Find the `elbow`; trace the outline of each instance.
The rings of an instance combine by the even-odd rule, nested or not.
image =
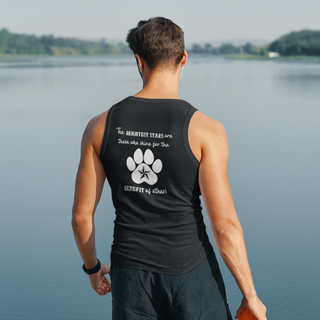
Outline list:
[[[79,225],[79,220],[75,217],[77,216],[73,215],[71,221],[71,225],[73,230],[77,229]]]
[[[240,235],[243,236],[243,231],[241,226],[239,222],[237,222],[229,220],[230,221],[226,221],[219,223],[217,223],[213,226],[214,232],[219,238],[231,238],[236,235]]]
[[[217,225],[213,228],[213,235],[219,252],[223,259],[224,259],[229,256],[231,252],[241,244],[243,237],[243,231],[241,225],[236,223],[225,223]]]
[[[71,223],[73,230],[76,230],[88,225],[92,223],[92,217],[89,217],[80,212],[72,210],[72,216]]]

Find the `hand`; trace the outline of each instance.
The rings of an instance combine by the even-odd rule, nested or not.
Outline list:
[[[239,318],[243,312],[247,309],[251,312],[251,314],[257,318],[257,320],[267,320],[266,315],[266,310],[267,310],[263,303],[261,302],[257,296],[253,298],[248,300],[244,298],[243,298],[240,306],[235,317],[236,319],[240,319]]]
[[[105,264],[101,264],[101,268],[97,273],[90,275],[89,276],[92,288],[100,295],[104,295],[111,291],[111,282],[105,277],[105,273],[110,275],[110,265]]]

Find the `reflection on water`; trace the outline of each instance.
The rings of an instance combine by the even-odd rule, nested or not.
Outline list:
[[[280,64],[277,71],[274,76],[274,83],[277,91],[282,94],[291,95],[295,96],[301,102],[301,107],[305,107],[310,104],[308,102],[307,96],[312,95],[316,92],[318,92],[320,87],[320,70],[319,64],[302,63],[298,64],[293,64],[288,63],[284,64]]]
[[[96,66],[124,65],[136,63],[132,56],[128,57],[124,57],[40,57],[9,57],[0,59],[0,68],[32,68],[36,67],[45,68],[52,67],[54,68],[59,67]]]
[[[124,65],[135,65],[136,61],[132,55],[128,56],[121,56],[111,57],[113,56],[105,57],[101,56],[91,57],[49,57],[0,57],[0,68],[33,68],[37,67],[42,68],[72,67],[99,66]],[[205,61],[208,63],[225,61],[224,57],[216,57],[213,59],[210,57],[193,57],[190,61],[190,63],[195,64],[200,63],[201,65]]]
[[[0,292],[0,319],[96,319],[100,318],[111,319],[111,296],[100,297],[95,294],[81,268],[82,262],[75,245],[70,224],[74,182],[79,156],[81,135],[89,119],[109,108],[116,102],[140,90],[141,82],[133,57],[110,58],[46,58],[0,59],[0,148],[1,152],[0,181],[0,226],[1,242],[0,253],[3,258]],[[268,307],[268,319],[312,320],[317,312],[317,299],[320,283],[318,272],[319,258],[317,245],[320,239],[319,226],[319,204],[318,200],[320,173],[318,167],[320,158],[319,139],[320,63],[289,63],[273,61],[232,61],[221,58],[189,58],[181,80],[179,95],[204,113],[222,122],[228,134],[230,153],[228,171],[236,208],[244,230],[252,272],[259,295]],[[107,184],[96,214],[97,248],[99,259],[108,264],[112,240],[114,213]],[[242,296],[220,258],[220,263],[225,279],[231,309],[234,315]],[[209,222],[204,211],[208,233],[213,244]],[[304,305],[298,310],[292,305]]]

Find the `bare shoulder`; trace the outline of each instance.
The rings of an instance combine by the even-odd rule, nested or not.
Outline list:
[[[190,124],[191,129],[195,131],[196,133],[204,136],[208,136],[208,138],[218,137],[226,135],[225,129],[224,128],[222,124],[217,120],[210,117],[204,114],[199,111],[197,111],[192,118]]]
[[[189,127],[189,138],[192,150],[196,150],[194,152],[199,161],[200,161],[205,154],[209,152],[214,152],[216,151],[220,153],[228,152],[228,144],[226,132],[223,125],[219,121],[208,116],[204,114],[199,111],[196,111],[191,119]]]
[[[101,114],[96,116],[89,121],[84,132],[82,140],[82,146],[85,147],[89,147],[93,148],[96,153],[99,154],[100,152],[101,144],[102,142],[105,129],[106,121],[108,115],[109,109]]]

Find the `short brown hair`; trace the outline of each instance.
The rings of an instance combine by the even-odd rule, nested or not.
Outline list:
[[[148,20],[141,20],[135,28],[129,30],[126,40],[134,54],[138,54],[146,63],[148,67],[151,71],[159,67],[165,66],[167,64],[173,64],[175,68],[182,59],[184,52],[184,34],[181,28],[170,20],[162,17],[155,17]]]

